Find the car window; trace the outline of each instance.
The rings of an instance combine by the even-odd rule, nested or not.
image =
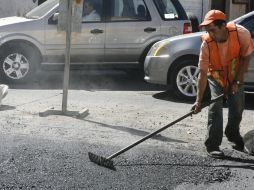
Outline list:
[[[102,1],[104,0],[85,0],[83,4],[83,11],[82,18],[82,22],[100,22],[102,19]]]
[[[41,17],[48,13],[51,9],[59,3],[59,0],[47,0],[47,1],[37,7],[33,9],[24,16],[27,18],[31,18],[36,19]]]
[[[239,23],[242,25],[250,31],[252,38],[254,38],[254,16],[251,16],[245,19],[241,22]]]
[[[161,18],[164,20],[177,19],[179,18],[178,13],[174,5],[171,0],[153,0],[159,13],[160,13]]]
[[[151,20],[151,17],[147,7],[144,1],[145,0],[109,0],[111,1],[110,6],[111,4],[110,10],[110,14],[108,20],[111,21],[146,21]]]

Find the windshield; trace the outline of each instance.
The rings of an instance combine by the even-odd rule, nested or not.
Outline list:
[[[27,18],[31,18],[35,19],[39,18],[43,16],[50,11],[53,7],[59,3],[59,0],[47,0],[47,1],[37,7],[33,9],[24,16]]]

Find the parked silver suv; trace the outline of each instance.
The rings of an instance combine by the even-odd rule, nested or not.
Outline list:
[[[115,68],[129,67],[133,68],[142,64],[149,49],[157,41],[179,34],[187,33],[191,32],[191,25],[181,4],[176,0],[85,0],[88,4],[84,3],[83,10],[84,17],[82,23],[82,32],[74,34],[72,38],[71,59],[72,66],[84,66],[100,68],[114,67]],[[59,0],[48,0],[28,13],[23,17],[9,17],[0,19],[0,75],[5,81],[14,82],[25,81],[35,74],[37,70],[43,66],[63,66],[65,50],[65,33],[57,31],[57,24],[56,15],[59,10]],[[94,8],[94,15],[96,10],[96,17],[93,21],[90,14],[88,9]]]

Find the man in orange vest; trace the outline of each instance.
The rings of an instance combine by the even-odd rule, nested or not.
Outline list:
[[[207,33],[202,36],[202,43],[200,51],[199,66],[200,71],[197,84],[197,95],[196,100],[193,106],[194,113],[200,112],[202,99],[207,85],[207,79],[210,89],[212,99],[224,93],[227,100],[229,112],[228,113],[228,121],[225,130],[225,134],[228,140],[234,144],[233,148],[243,151],[244,143],[239,128],[245,103],[243,86],[244,78],[244,73],[247,69],[249,64],[251,54],[253,50],[252,42],[250,32],[245,28],[232,22],[226,23],[226,18],[224,13],[218,10],[211,10],[206,15],[203,22],[199,26],[204,27]],[[221,144],[223,135],[223,101],[222,99],[210,105],[208,115],[208,130],[205,142],[205,144],[208,155],[218,158],[224,157],[224,153],[219,148]]]

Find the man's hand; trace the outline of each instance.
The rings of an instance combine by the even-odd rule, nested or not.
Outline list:
[[[234,81],[231,87],[231,92],[233,95],[237,93],[239,91],[239,87],[240,83],[238,83],[235,81]]]
[[[200,112],[202,108],[201,107],[201,102],[197,102],[197,100],[193,105],[191,110],[195,111],[194,112],[194,114],[196,114]]]

